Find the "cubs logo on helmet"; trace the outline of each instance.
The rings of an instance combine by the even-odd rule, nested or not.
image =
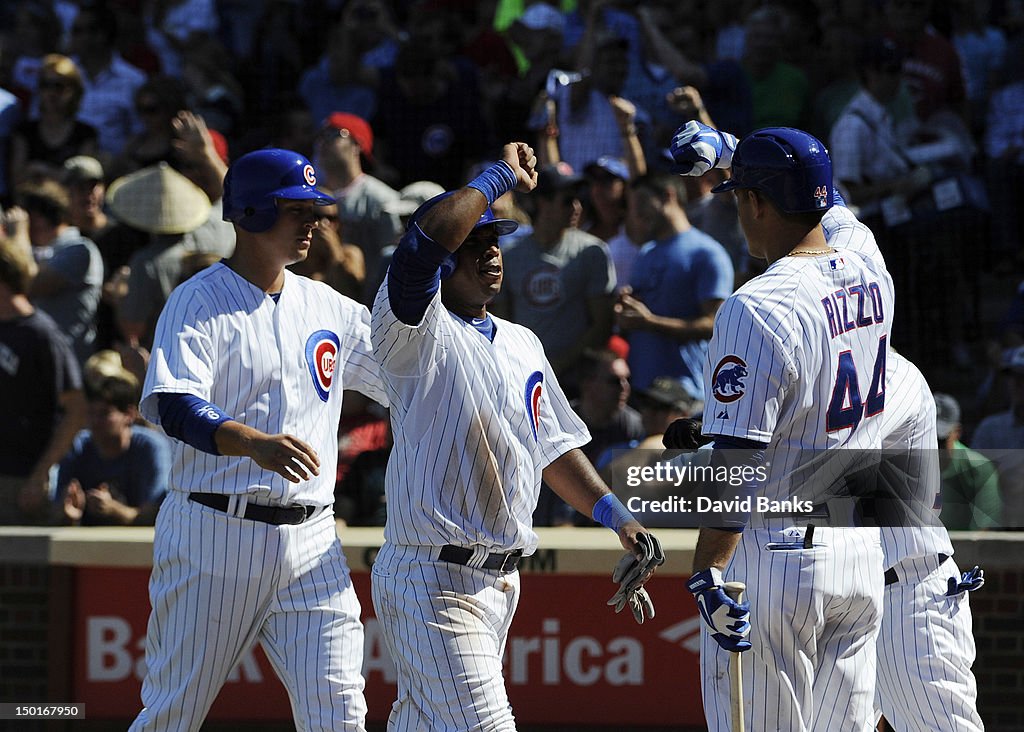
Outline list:
[[[730,355],[723,357],[714,370],[712,380],[712,391],[715,399],[721,403],[730,403],[738,400],[745,394],[746,388],[744,381],[748,374],[747,364],[737,356]]]
[[[532,373],[526,382],[525,394],[524,395],[527,411],[530,418],[534,439],[538,440],[538,432],[540,421],[540,403],[543,391],[543,372],[536,371]]]
[[[324,402],[328,401],[337,363],[337,356],[340,345],[339,337],[331,331],[325,330],[319,330],[310,335],[305,345],[305,357],[312,377],[313,385],[320,399]]]

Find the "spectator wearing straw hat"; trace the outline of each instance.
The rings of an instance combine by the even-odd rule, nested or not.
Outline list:
[[[212,206],[206,194],[192,182],[164,162],[120,178],[111,184],[107,197],[110,212],[122,223],[149,234],[150,242],[133,255],[130,261],[126,292],[118,304],[118,322],[122,333],[130,344],[148,347],[161,309],[169,294],[181,282],[183,257],[190,252],[214,253],[222,257],[230,256],[234,248],[233,233],[226,233],[224,223],[211,217]]]

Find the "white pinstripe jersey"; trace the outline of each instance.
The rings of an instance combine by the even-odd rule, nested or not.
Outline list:
[[[769,491],[789,496],[788,476],[808,459],[807,451],[840,447],[876,451],[881,445],[881,425],[877,415],[884,409],[885,387],[884,371],[893,305],[892,278],[880,263],[849,250],[828,256],[783,258],[771,264],[765,273],[746,283],[727,299],[717,314],[705,369],[705,434],[731,436],[769,444]]]
[[[856,218],[852,211],[844,206],[834,205],[823,216],[821,223],[828,245],[836,249],[855,252],[868,259],[872,260],[884,268],[885,263],[871,230]]]
[[[935,406],[931,391],[924,377],[914,364],[891,349],[887,364],[887,386],[886,409],[882,415],[883,449],[910,450],[922,457],[920,481],[923,486],[931,486],[936,493],[940,490],[941,472],[938,460]],[[953,549],[947,530],[940,525],[909,529],[904,527],[881,527],[881,538],[886,567],[892,567],[904,559],[939,554],[953,555]]]
[[[269,434],[289,433],[312,445],[321,462],[320,476],[294,484],[272,471],[264,470],[248,457],[214,456],[175,440],[170,489],[252,495],[271,503],[325,505],[333,503],[337,458],[337,433],[344,389],[355,389],[385,405],[387,401],[370,348],[368,310],[327,286],[285,270],[285,282],[278,302],[220,262],[195,275],[173,291],[159,318],[141,405],[143,416],[158,425],[157,393],[190,393],[214,404],[239,422]]]
[[[890,348],[887,360],[885,410],[882,415],[883,448],[916,451],[925,458],[937,457],[937,438],[935,430],[935,407],[931,391],[924,377],[914,364]],[[943,553],[952,556],[953,548],[946,530],[940,526],[910,531],[896,527],[882,527],[881,535],[886,567],[890,567],[907,558]],[[860,222],[848,208],[834,205],[821,220],[827,241],[832,248],[857,252],[885,266],[884,260],[870,229]],[[941,471],[937,463],[926,462],[922,467],[930,473],[921,479],[935,486],[936,491],[940,490]]]
[[[501,551],[523,548],[527,555],[536,549],[537,537],[532,527],[532,515],[538,501],[542,469],[564,453],[591,440],[586,427],[568,405],[537,337],[525,327],[491,316],[497,328],[493,342],[445,308],[436,292],[418,326],[401,323],[391,309],[386,278],[373,304],[371,338],[390,402],[395,443],[385,476],[389,507],[384,539],[395,544],[437,546],[448,544],[467,546],[479,545]]]

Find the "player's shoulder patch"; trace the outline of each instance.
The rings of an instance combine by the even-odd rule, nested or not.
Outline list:
[[[534,439],[538,441],[538,432],[540,421],[540,404],[543,391],[543,383],[544,377],[543,373],[539,371],[535,371],[527,378],[524,396],[527,412],[531,423]]]
[[[314,388],[322,402],[327,402],[329,397],[337,362],[337,357],[340,346],[339,337],[334,332],[327,330],[318,330],[308,337],[305,347],[305,356],[311,375]]]
[[[734,402],[743,397],[746,391],[745,379],[749,375],[747,364],[739,357],[735,355],[727,355],[721,359],[713,371],[712,380],[712,392],[716,400],[721,403],[729,403]]]

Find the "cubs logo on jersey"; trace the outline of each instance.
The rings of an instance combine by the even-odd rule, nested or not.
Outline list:
[[[531,374],[526,383],[525,393],[524,397],[528,414],[530,418],[534,439],[538,440],[538,432],[540,421],[540,403],[543,390],[543,372],[536,371]]]
[[[721,359],[713,372],[712,383],[712,391],[716,400],[722,403],[730,403],[738,400],[745,394],[746,388],[744,380],[748,375],[748,371],[746,363],[739,356],[729,355]]]
[[[328,401],[337,361],[337,356],[340,344],[338,336],[330,330],[319,330],[310,335],[305,345],[305,357],[312,377],[313,385],[320,399],[324,402]]]

